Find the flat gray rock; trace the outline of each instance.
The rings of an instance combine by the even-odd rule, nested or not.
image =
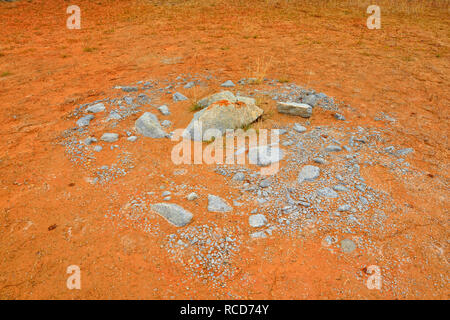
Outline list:
[[[136,120],[135,125],[137,131],[141,134],[147,137],[156,138],[162,138],[166,136],[166,134],[162,128],[156,116],[153,114],[149,112],[145,112],[140,118]]]
[[[316,157],[318,158],[314,158],[313,161],[320,164],[325,164],[326,162],[326,160],[320,157]]]
[[[251,227],[258,228],[263,226],[267,224],[267,221],[266,217],[262,214],[254,214],[249,217],[249,223]]]
[[[131,142],[135,142],[137,140],[137,136],[131,136],[126,139]]]
[[[330,152],[337,152],[342,151],[342,150],[341,146],[337,145],[330,145],[325,148],[325,151]]]
[[[90,114],[85,116],[84,116],[77,120],[76,124],[80,127],[88,126],[90,123],[90,121],[94,119],[94,115]]]
[[[116,133],[105,133],[101,136],[101,140],[107,142],[114,142],[118,140],[119,135]]]
[[[193,217],[192,213],[186,210],[180,206],[176,204],[166,203],[158,203],[151,206],[153,210],[163,217],[172,224],[178,227],[182,227],[190,223]]]
[[[318,178],[320,174],[320,168],[316,166],[310,165],[305,165],[299,173],[297,179],[298,183],[302,183],[304,181],[312,181]]]
[[[102,103],[99,103],[92,105],[87,108],[86,111],[90,113],[96,113],[101,112],[105,110],[105,105]]]
[[[332,189],[328,187],[324,187],[324,188],[318,190],[317,193],[319,196],[331,198],[337,198],[339,196],[337,192],[336,192]]]
[[[277,105],[277,109],[279,113],[287,114],[307,118],[311,117],[312,113],[312,108],[310,105],[301,103],[289,102],[278,102]]]
[[[229,212],[233,210],[231,206],[230,206],[221,198],[217,196],[213,195],[209,194],[211,195],[208,195],[208,211],[213,212]]]

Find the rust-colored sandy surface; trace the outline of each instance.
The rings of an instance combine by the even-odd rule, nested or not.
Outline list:
[[[449,32],[448,7],[426,7],[418,13],[382,9],[382,29],[370,31],[366,26],[366,7],[287,5],[282,1],[191,1],[162,5],[156,1],[75,1],[81,9],[81,30],[66,29],[68,1],[35,1],[0,2],[0,299],[422,299],[448,299],[449,127]],[[404,157],[401,172],[388,166],[360,163],[360,173],[367,186],[388,197],[385,205],[376,199],[365,214],[351,229],[331,227],[337,218],[322,212],[323,218],[306,217],[298,231],[269,216],[271,226],[280,226],[265,238],[253,239],[248,217],[258,204],[227,176],[218,174],[216,165],[174,165],[169,155],[176,142],[141,137],[131,144],[124,135],[149,104],[108,130],[95,118],[89,133],[99,139],[103,132],[121,132],[115,148],[103,143],[103,151],[81,163],[75,163],[64,142],[76,122],[78,106],[103,99],[122,97],[127,94],[114,86],[134,86],[140,81],[159,81],[159,86],[188,74],[210,76],[204,83],[188,90],[181,86],[157,102],[170,106],[172,129],[185,128],[192,118],[194,101],[219,90],[223,81],[255,77],[263,81],[234,87],[230,91],[268,90],[266,78],[278,80],[274,89],[294,84],[322,92],[348,106],[339,110],[347,121],[336,121],[332,111],[316,108],[308,123],[301,119],[277,113],[272,99],[258,95],[257,102],[268,112],[254,127],[291,127],[296,121],[311,127],[329,126],[322,139],[329,139],[335,127],[353,131],[360,127],[382,132],[384,147],[411,148],[415,151]],[[177,246],[179,240],[194,231],[215,239],[230,241],[230,250],[215,268],[193,262],[200,253],[194,242]],[[195,215],[185,232],[172,225],[145,206],[137,213],[135,205],[162,202],[162,191],[171,190],[172,200]],[[92,178],[98,168],[130,158],[125,175],[120,172],[106,183],[93,183]],[[243,203],[228,214],[207,212],[208,193]],[[66,283],[69,265],[80,266],[82,289],[68,290]],[[368,289],[371,265],[381,268],[382,289]],[[339,243],[346,238],[356,243],[356,249],[345,253]],[[171,94],[178,91],[190,99],[174,103]],[[194,201],[184,199],[192,188],[200,197]],[[292,169],[292,184],[299,170]],[[146,93],[138,83],[139,93]]]

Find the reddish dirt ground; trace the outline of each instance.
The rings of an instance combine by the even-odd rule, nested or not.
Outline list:
[[[223,299],[236,297],[250,299],[448,299],[448,222],[449,194],[448,189],[449,33],[448,10],[426,11],[418,17],[398,14],[383,14],[382,30],[367,30],[365,9],[344,9],[273,6],[188,6],[154,6],[138,1],[78,1],[82,11],[82,30],[68,30],[65,26],[67,1],[23,1],[0,4],[0,74],[1,120],[0,178],[0,299]],[[397,144],[415,148],[410,163],[428,174],[420,183],[406,184],[381,169],[362,173],[376,186],[389,192],[396,201],[409,204],[409,214],[395,217],[397,229],[377,240],[381,251],[377,259],[367,252],[357,250],[348,255],[323,249],[323,235],[313,228],[297,239],[272,237],[243,245],[235,263],[238,272],[226,282],[226,289],[211,288],[210,283],[194,278],[184,283],[186,270],[168,257],[160,240],[136,226],[121,226],[104,217],[109,207],[127,203],[125,195],[137,192],[134,187],[165,183],[159,177],[152,178],[142,172],[111,184],[107,192],[118,193],[118,204],[105,202],[102,190],[95,189],[64,155],[63,147],[54,143],[73,120],[67,117],[78,105],[114,95],[113,86],[170,75],[208,70],[224,79],[236,80],[253,75],[258,69],[274,79],[285,79],[324,92],[358,108],[363,117],[345,114],[351,125],[384,126],[372,118],[381,111],[393,115],[398,119],[389,137]],[[173,169],[167,154],[168,143],[145,145],[140,141],[135,145],[138,161],[160,163],[162,172],[172,173]],[[370,264],[390,266],[388,284],[381,290],[369,290],[365,285],[368,275],[354,276]],[[174,181],[214,186],[217,195],[228,192],[219,177],[205,167],[199,176],[193,176],[190,166],[185,176],[173,177]],[[82,272],[82,290],[68,290],[66,268],[73,264],[79,265]],[[185,102],[171,119],[178,128],[190,122],[189,102]],[[212,218],[202,213],[206,199],[186,205],[197,217],[196,224]],[[217,224],[226,225],[245,217],[212,215]],[[332,116],[320,112],[311,122],[318,125]],[[397,258],[407,255],[410,264],[395,267]],[[172,232],[176,228],[163,224],[163,231]],[[295,121],[278,116],[274,121]]]

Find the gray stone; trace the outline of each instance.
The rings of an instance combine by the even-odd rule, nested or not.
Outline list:
[[[326,162],[326,160],[320,157],[316,157],[318,158],[314,158],[313,161],[320,164],[325,164]]]
[[[131,142],[135,142],[137,140],[137,136],[131,136],[126,139]]]
[[[267,146],[256,147],[250,148],[248,153],[249,163],[251,164],[255,164],[259,166],[268,166],[273,163],[279,162],[284,158],[284,154],[282,150],[277,147],[270,146],[266,145]]]
[[[347,192],[348,190],[348,188],[342,185],[335,185],[337,186],[333,186],[333,190],[341,192]]]
[[[169,191],[164,191],[162,194],[163,198],[164,197],[171,195],[171,192]]]
[[[232,180],[237,181],[243,181],[245,178],[245,174],[241,172],[239,172],[235,174],[232,178]]]
[[[303,98],[302,101],[303,103],[309,105],[313,107],[316,105],[318,98],[316,95],[312,94],[310,94]]]
[[[259,185],[262,188],[266,188],[270,186],[271,185],[271,181],[269,179],[265,179],[261,181]]]
[[[229,80],[225,81],[225,82],[221,84],[221,87],[233,87],[236,85],[230,80]]]
[[[90,113],[96,113],[101,112],[105,110],[105,105],[102,103],[99,103],[92,105],[87,108],[86,111]]]
[[[120,88],[125,92],[133,92],[138,91],[138,88],[136,87],[129,86],[125,86]]]
[[[342,114],[336,113],[334,114],[334,118],[341,121],[345,121],[346,120],[344,116]]]
[[[342,148],[340,146],[336,145],[330,145],[326,147],[325,150],[325,151],[330,152],[337,152],[342,151]]]
[[[171,114],[169,108],[168,109],[167,105],[163,105],[158,108],[158,109],[163,115],[167,116]]]
[[[101,140],[107,142],[114,142],[118,140],[119,135],[116,133],[105,133],[101,136]]]
[[[195,113],[193,119],[183,133],[183,137],[192,139],[196,141],[207,141],[211,140],[213,136],[217,137],[223,135],[227,129],[237,129],[245,127],[260,117],[265,112],[254,104],[245,104],[238,102],[240,101],[234,103],[227,100],[221,100],[211,104],[207,107]],[[203,134],[211,129],[208,133],[212,135],[208,137]]]
[[[337,210],[337,211],[342,212],[350,211],[351,210],[351,206],[347,204],[345,204],[340,206],[339,206]]]
[[[235,103],[237,100],[233,93],[229,91],[221,91],[221,92],[213,94],[202,99],[197,102],[197,105],[201,107],[201,108],[205,108],[214,103],[219,101],[226,100],[230,102]]]
[[[258,228],[263,226],[267,224],[267,220],[265,216],[262,214],[254,214],[256,215],[251,215],[249,218],[249,223],[251,227]]]
[[[103,147],[99,145],[95,145],[97,146],[94,146],[93,150],[96,152],[100,152],[103,148]]]
[[[88,126],[90,123],[90,121],[94,119],[94,115],[90,114],[85,116],[84,116],[77,120],[76,124],[80,127]]]
[[[188,98],[182,94],[178,92],[177,92],[173,94],[173,99],[175,102],[188,100]]]
[[[89,137],[85,139],[84,142],[87,145],[91,145],[93,143],[97,142],[97,139],[94,137]]]
[[[341,248],[344,253],[349,253],[353,252],[356,248],[356,245],[352,240],[348,239],[343,239],[340,243]]]
[[[223,199],[217,196],[209,194],[208,197],[208,211],[213,212],[229,212],[233,210]]]
[[[187,200],[192,201],[198,199],[198,195],[194,192],[190,193],[187,197]]]
[[[318,178],[320,174],[320,168],[316,167],[318,166],[307,165],[302,168],[303,169],[299,172],[297,180],[299,182],[297,183],[302,183],[304,181],[312,181]]]
[[[307,128],[303,126],[298,123],[295,123],[293,127],[293,129],[297,132],[302,133],[307,131]]]
[[[291,115],[300,116],[306,118],[307,118],[311,117],[312,113],[312,107],[309,105],[300,103],[290,102],[278,102],[277,105],[277,109],[279,113],[282,113]]]
[[[337,198],[339,196],[337,192],[336,192],[332,189],[328,187],[324,187],[324,188],[318,190],[317,193],[319,196],[331,198]]]
[[[166,136],[166,134],[162,128],[156,116],[153,114],[149,112],[145,112],[140,118],[136,120],[135,125],[137,131],[141,134],[147,137],[156,138],[162,138]]]
[[[165,203],[158,203],[151,206],[153,210],[163,217],[172,224],[178,227],[182,227],[190,223],[193,217],[192,213],[186,210],[180,206],[175,204]]]

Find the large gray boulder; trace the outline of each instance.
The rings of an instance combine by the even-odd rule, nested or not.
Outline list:
[[[279,113],[282,113],[291,115],[300,116],[304,118],[307,118],[311,117],[312,113],[312,108],[310,105],[301,103],[289,102],[278,102],[277,105],[277,109]]]
[[[236,98],[232,92],[228,91],[221,91],[223,92],[216,93],[206,97],[202,99],[197,102],[197,105],[202,108],[208,107],[209,105],[218,101],[225,100],[232,102],[236,102]]]
[[[166,137],[166,134],[162,128],[156,116],[153,114],[149,112],[145,112],[140,118],[136,120],[135,125],[137,132],[147,137],[156,138],[161,138]]]
[[[197,141],[206,140],[210,140],[211,137],[205,137],[204,134],[208,129],[215,129],[219,135],[224,134],[227,129],[238,129],[248,125],[260,117],[265,112],[256,105],[254,98],[236,97],[230,92],[226,91],[209,97],[206,100],[202,99],[197,103],[201,106],[206,106],[205,108],[195,113],[191,122],[183,133],[183,137]]]
[[[192,213],[186,210],[180,206],[176,204],[166,203],[158,203],[151,206],[153,210],[163,217],[172,224],[178,227],[182,227],[190,223],[193,217]]]

